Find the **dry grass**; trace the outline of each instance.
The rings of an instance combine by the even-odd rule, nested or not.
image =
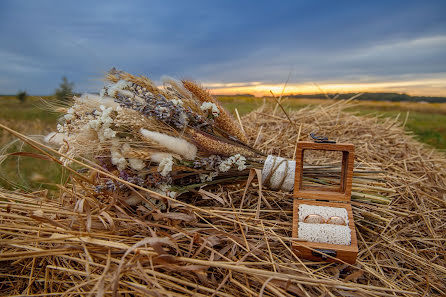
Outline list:
[[[94,193],[87,179],[74,175],[70,183],[62,186],[57,198],[47,197],[46,192],[28,194],[0,191],[0,262],[0,295],[90,295],[205,296],[422,296],[446,294],[445,242],[446,190],[446,159],[444,155],[424,146],[405,133],[398,121],[359,117],[342,111],[347,105],[341,101],[332,104],[289,113],[293,126],[280,112],[273,116],[270,110],[260,109],[244,117],[242,121],[252,146],[265,152],[291,157],[299,134],[305,139],[310,131],[341,141],[356,144],[356,168],[352,199],[360,250],[356,265],[317,263],[297,258],[290,252],[292,199],[290,194],[259,189],[256,185],[233,184],[225,186],[217,185],[173,199],[140,188],[139,194],[167,200],[170,206],[166,212],[150,211],[143,207],[131,208],[117,201],[113,194],[99,195]],[[361,170],[361,166],[377,168],[383,172],[378,179]]]

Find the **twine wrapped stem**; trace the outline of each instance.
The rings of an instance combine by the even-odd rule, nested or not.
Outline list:
[[[262,171],[262,176],[263,184],[271,189],[276,190],[280,189],[289,192],[293,190],[294,186],[295,166],[296,162],[294,161],[285,159],[280,157],[269,155],[265,161]]]

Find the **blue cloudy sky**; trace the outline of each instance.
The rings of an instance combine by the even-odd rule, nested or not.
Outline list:
[[[378,1],[173,1],[4,1],[0,2],[0,94],[15,93],[22,88],[33,94],[51,94],[64,76],[75,82],[77,92],[97,90],[102,83],[99,78],[110,68],[115,67],[136,74],[144,74],[157,81],[163,75],[195,79],[220,92],[235,92],[277,90],[290,74],[289,91],[310,92],[315,83],[329,91],[386,90],[431,95],[446,95],[446,1]]]

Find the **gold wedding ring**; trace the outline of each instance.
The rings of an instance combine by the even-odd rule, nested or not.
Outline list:
[[[329,218],[326,222],[327,224],[342,225],[346,225],[345,220],[342,218],[338,216],[333,216]]]
[[[307,215],[304,219],[305,224],[306,223],[317,224],[321,224],[325,223],[325,219],[320,215],[314,214],[309,214],[311,215]]]

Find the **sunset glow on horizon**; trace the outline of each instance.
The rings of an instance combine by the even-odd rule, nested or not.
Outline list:
[[[278,97],[283,91],[283,95],[300,94],[333,93],[349,93],[372,92],[404,93],[415,96],[446,96],[446,75],[442,77],[413,80],[387,81],[377,82],[342,82],[300,83],[288,83],[284,89],[285,83],[279,84],[263,84],[259,82],[243,83],[217,84],[212,83],[204,84],[204,87],[208,88],[212,94],[217,95],[251,94],[257,97],[266,96],[270,96],[272,91]]]

